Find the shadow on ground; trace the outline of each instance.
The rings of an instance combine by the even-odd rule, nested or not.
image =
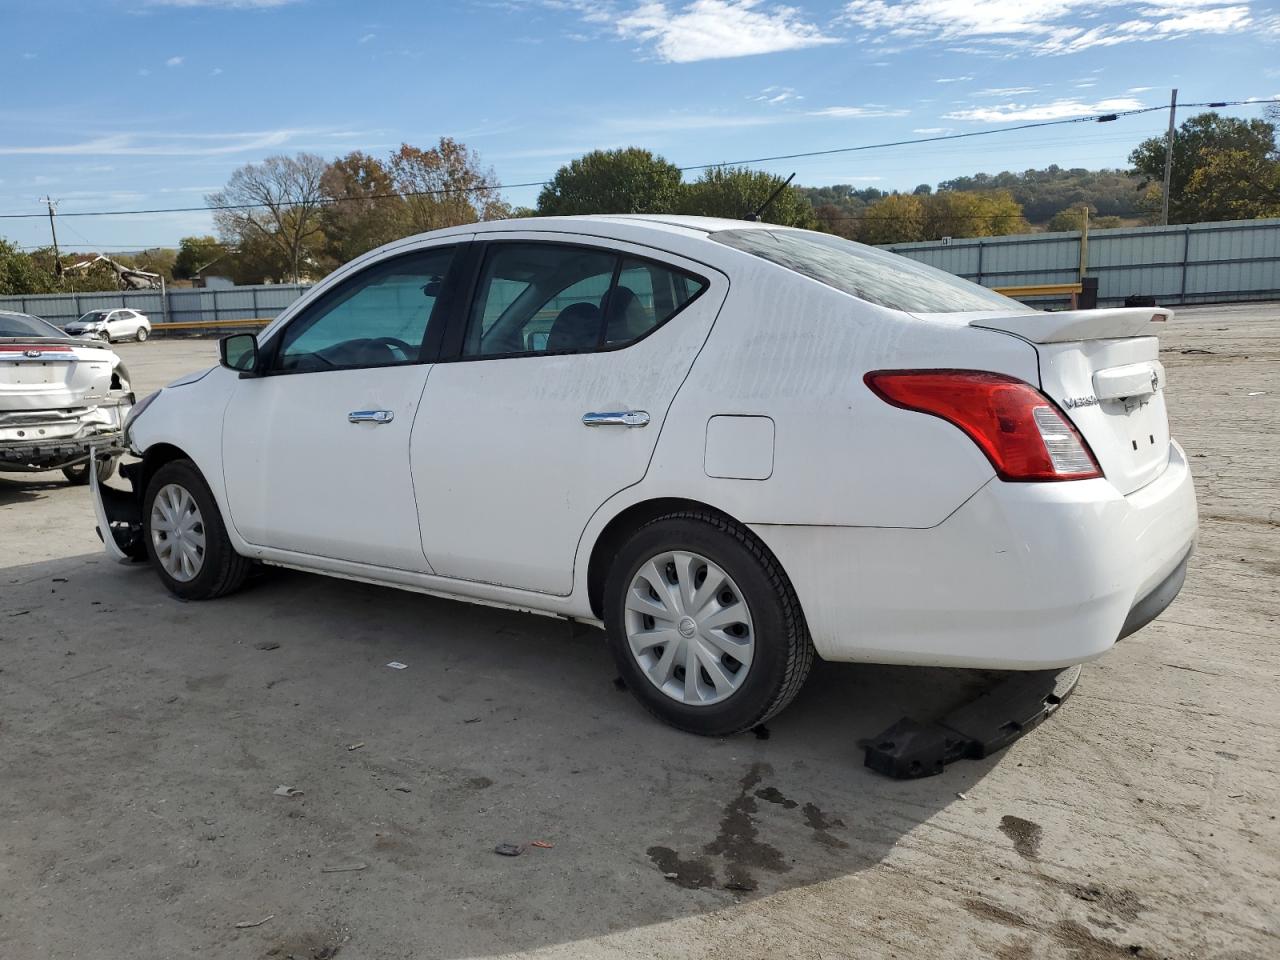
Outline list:
[[[967,698],[986,678],[971,672],[820,664],[799,699],[761,735],[704,740],[661,726],[620,689],[599,632],[554,620],[300,574],[268,572],[240,595],[209,604],[181,603],[164,594],[151,572],[89,555],[0,570],[0,756],[8,773],[0,800],[0,891],[11,947],[57,957],[88,941],[111,955],[311,956],[338,944],[352,956],[476,956],[569,942],[695,913],[869,869],[903,837],[983,776],[993,761],[960,763],[943,777],[901,784],[865,771],[857,743],[905,714],[928,720]],[[548,842],[511,859],[494,853],[496,843]],[[301,792],[291,799],[273,794],[281,785]],[[270,915],[261,927],[234,927]]]

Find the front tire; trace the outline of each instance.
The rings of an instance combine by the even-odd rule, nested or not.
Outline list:
[[[634,532],[617,553],[604,587],[605,621],[611,652],[628,687],[647,710],[674,727],[700,735],[723,736],[750,729],[778,713],[795,697],[812,667],[814,650],[797,597],[776,559],[749,530],[719,515],[700,511],[681,511],[657,517]]]
[[[136,342],[142,343],[148,339],[149,333],[146,327],[139,327],[135,336]]]
[[[148,485],[143,504],[144,538],[149,559],[161,580],[169,591],[185,600],[214,599],[239,589],[248,577],[253,562],[236,553],[229,539],[215,499],[197,468],[188,460],[177,460],[165,464],[156,471]]]

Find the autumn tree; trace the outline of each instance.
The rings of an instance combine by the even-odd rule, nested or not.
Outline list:
[[[1274,159],[1276,126],[1264,120],[1245,120],[1208,112],[1190,117],[1179,126],[1173,140],[1169,202],[1171,222],[1184,223],[1214,218],[1201,206],[1198,198],[1204,194],[1188,195],[1188,187],[1197,171],[1209,163],[1216,154],[1231,153],[1237,156],[1230,164],[1238,169],[1243,165],[1260,164],[1269,158]],[[1143,140],[1130,154],[1129,160],[1144,186],[1152,183],[1158,187],[1145,196],[1156,212],[1160,208],[1166,151],[1165,136]]]
[[[760,217],[765,222],[809,229],[816,228],[818,223],[809,200],[795,188],[785,185],[784,179],[772,174],[743,167],[713,167],[705,170],[696,181],[682,188],[678,212],[689,215],[742,219],[762,206],[777,191],[782,188]]]
[[[364,152],[356,151],[333,161],[321,177],[322,192],[330,202],[322,208],[320,217],[324,238],[324,256],[326,268],[332,269],[370,250],[412,233],[408,203],[397,195],[397,188],[387,164]]]
[[[561,167],[550,182],[540,192],[537,203],[538,212],[543,215],[564,215],[618,213],[626,214],[671,213],[678,209],[681,199],[682,180],[680,169],[646,149],[632,148],[592,151]]]
[[[891,194],[869,205],[858,217],[856,240],[870,244],[884,244],[916,241],[926,239],[924,231],[925,213],[923,198],[917,195]]]
[[[222,240],[238,247],[243,258],[248,250],[260,249],[271,253],[276,265],[283,265],[283,274],[296,283],[300,281],[323,235],[320,212],[325,200],[321,181],[328,166],[324,159],[314,154],[300,153],[292,157],[278,155],[267,158],[259,164],[248,164],[234,171],[223,189],[206,197]]]
[[[403,195],[407,216],[408,233],[421,232],[483,220],[501,219],[509,215],[510,209],[498,191],[498,182],[492,169],[484,168],[475,152],[457,141],[444,136],[435,147],[425,150],[404,144],[390,157],[386,169],[397,192]]]
[[[1082,229],[1084,221],[1084,205],[1074,205],[1059,211],[1048,221],[1046,228],[1049,232],[1078,231]],[[1100,229],[1118,227],[1123,224],[1122,218],[1115,216],[1097,216],[1094,208],[1089,204],[1089,225],[1091,229]]]

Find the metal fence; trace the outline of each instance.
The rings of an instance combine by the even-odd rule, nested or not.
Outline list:
[[[211,322],[274,317],[309,289],[308,285],[274,284],[219,289],[183,288],[170,290],[163,294],[159,291],[146,291],[75,293],[0,297],[0,310],[11,310],[34,315],[61,326],[92,310],[125,307],[135,309],[147,315],[154,326],[169,323]]]
[[[1099,279],[1098,305],[1116,305],[1133,296],[1150,296],[1159,304],[1171,305],[1280,298],[1280,218],[1160,227],[1121,228],[1090,231],[1086,246],[1088,275]],[[307,285],[278,284],[217,289],[88,293],[0,297],[0,309],[35,314],[60,326],[95,308],[131,307],[148,315],[153,324],[273,318],[308,289]],[[1067,232],[953,240],[890,245],[889,249],[990,287],[1072,283],[1080,278],[1081,233]]]
[[[1157,227],[1119,228],[1089,231],[1087,243],[1087,275],[1099,279],[1098,306],[1121,305],[1127,297],[1148,296],[1163,305],[1274,299],[1280,296],[1280,218]],[[1080,278],[1081,233],[1067,232],[890,245],[889,249],[990,287],[1073,283]]]

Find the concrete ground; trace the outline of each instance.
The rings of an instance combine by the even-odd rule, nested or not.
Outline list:
[[[856,744],[906,713],[925,720],[963,700],[981,678],[958,671],[824,665],[766,738],[696,739],[657,724],[620,690],[598,633],[561,622],[300,574],[268,573],[242,594],[206,605],[170,599],[148,569],[109,563],[94,536],[87,492],[54,478],[0,479],[0,958],[274,958],[581,957],[1260,958],[1280,956],[1280,627],[1280,307],[1256,305],[1182,310],[1163,339],[1174,430],[1194,459],[1203,532],[1186,588],[1164,616],[1085,669],[1076,695],[1047,723],[992,760],[959,762],[934,779],[897,783],[867,772]],[[122,345],[142,393],[215,357],[211,341]],[[513,859],[494,855],[496,842],[550,842]]]

